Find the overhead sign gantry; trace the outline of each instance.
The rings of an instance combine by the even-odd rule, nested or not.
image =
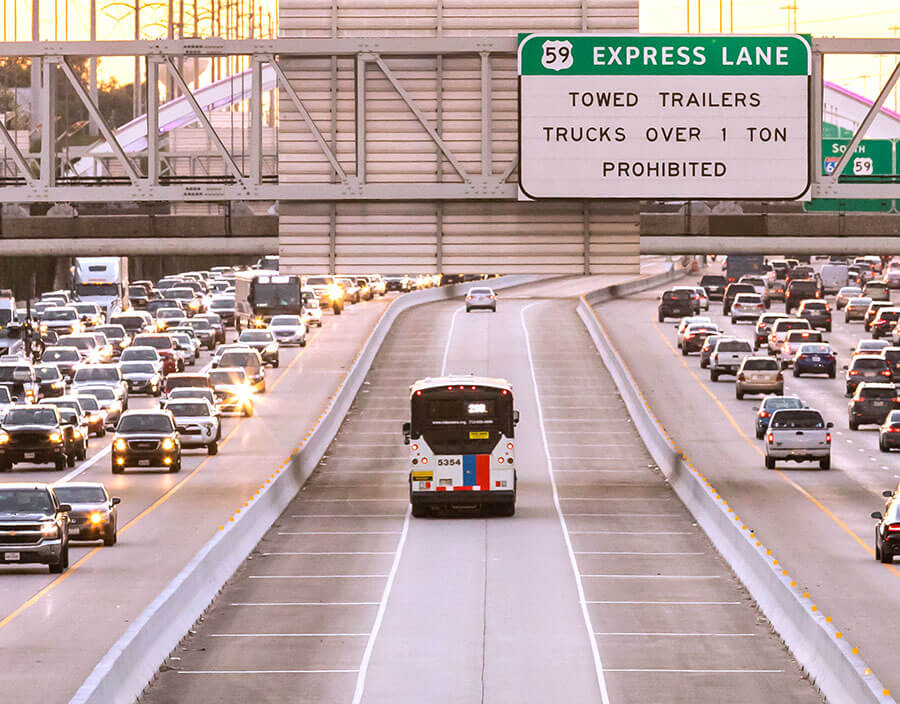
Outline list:
[[[524,34],[519,36],[518,57],[520,121],[520,190],[522,198],[755,199],[795,199],[804,196],[810,185],[810,131],[809,98],[812,48],[808,38],[800,35],[734,35]]]

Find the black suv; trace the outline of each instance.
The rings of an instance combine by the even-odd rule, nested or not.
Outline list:
[[[832,314],[830,306],[824,299],[807,299],[802,302],[797,313],[797,317],[808,319],[812,328],[824,328],[825,331],[830,332],[832,328]]]
[[[693,296],[690,290],[682,289],[677,290],[668,290],[662,293],[659,299],[658,312],[658,319],[661,323],[668,317],[684,317],[694,315],[694,309]]]
[[[724,276],[718,275],[703,275],[698,284],[705,289],[707,296],[710,300],[722,300],[727,284],[727,280]]]
[[[894,555],[900,552],[900,497],[891,490],[885,490],[882,495],[888,499],[884,514],[880,512],[872,512],[871,517],[878,520],[875,529],[875,559],[883,563],[892,563]]]
[[[0,484],[0,564],[47,564],[51,573],[61,573],[68,567],[69,557],[69,513],[71,506],[59,501],[52,486],[41,484],[17,484]]]
[[[172,414],[164,410],[126,411],[119,421],[112,444],[111,463],[112,474],[121,473],[128,466],[147,467],[165,467],[171,472],[179,472],[181,468],[181,446]]]
[[[848,413],[849,429],[857,430],[861,424],[882,424],[890,411],[900,407],[900,402],[897,401],[897,392],[892,383],[878,383],[867,382],[859,384],[853,396],[848,405]]]
[[[723,296],[723,315],[729,315],[730,313],[731,307],[737,295],[741,293],[757,293],[755,288],[752,284],[746,283],[739,283],[735,282],[728,285]]]
[[[785,300],[786,312],[790,313],[801,304],[803,300],[809,299],[822,298],[821,288],[817,280],[809,279],[794,280],[789,281],[785,295]]]
[[[53,406],[35,405],[15,405],[9,410],[0,426],[0,469],[7,471],[17,463],[25,462],[34,463],[53,463],[57,471],[64,470],[68,461],[63,423],[57,408]]]

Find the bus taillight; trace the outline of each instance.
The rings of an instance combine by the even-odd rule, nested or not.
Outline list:
[[[513,443],[509,442],[508,444],[507,442],[507,449],[512,450],[514,446]]]
[[[418,449],[418,445],[416,444],[412,444],[411,449],[413,451],[417,451]]]

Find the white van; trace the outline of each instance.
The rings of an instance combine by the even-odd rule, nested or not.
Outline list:
[[[822,266],[820,274],[822,282],[822,286],[825,293],[835,293],[841,288],[848,285],[848,274],[849,266],[846,264],[839,264],[827,263]]]

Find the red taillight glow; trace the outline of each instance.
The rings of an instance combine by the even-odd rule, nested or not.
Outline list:
[[[421,460],[421,463],[424,464],[428,464],[428,459],[427,457],[423,457]]]
[[[694,334],[689,334],[685,335],[685,337],[686,340],[691,340],[695,338],[697,336]]]
[[[416,393],[417,396],[421,396],[423,391],[420,390],[416,391]]]
[[[772,432],[768,433],[767,438],[768,442],[771,443],[774,441],[774,436]]]
[[[497,461],[498,461],[498,464],[503,464],[505,461],[504,457],[499,457]]]
[[[415,443],[411,445],[411,449],[412,451],[416,451],[419,449],[417,443],[416,445]]]
[[[832,440],[831,435],[830,433],[826,433],[826,443],[831,443]]]
[[[900,532],[900,524],[891,524],[891,525],[887,527],[888,532]]]
[[[887,376],[888,377],[892,376],[892,372],[889,370],[882,370],[881,373],[883,376]]]
[[[745,381],[745,375],[742,373],[740,373],[737,378],[740,381]]]
[[[759,417],[763,418],[767,418],[768,417],[771,415],[768,411],[762,411],[759,413]]]
[[[850,375],[848,376],[855,376],[859,374],[860,373],[856,370],[850,370],[848,374]]]
[[[502,393],[501,391],[502,395],[506,395],[508,394],[508,390],[504,389],[503,388]]]
[[[783,375],[780,371],[777,375],[776,380],[779,381],[783,381]]]
[[[507,443],[507,449],[512,450],[514,446],[513,443],[509,442],[511,443]]]

